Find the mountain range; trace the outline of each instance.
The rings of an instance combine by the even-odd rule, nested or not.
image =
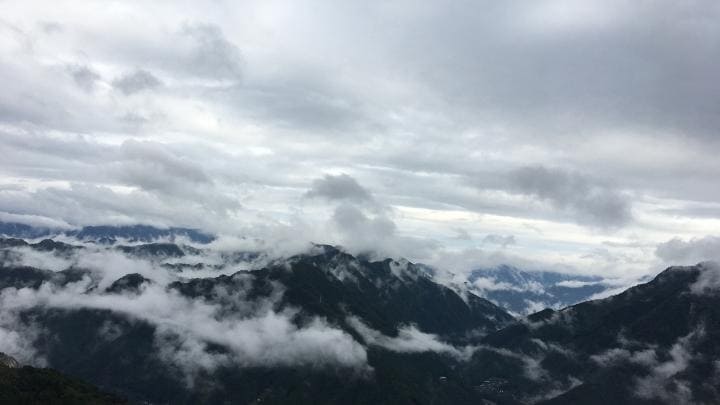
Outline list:
[[[501,265],[496,267],[477,269],[470,272],[467,278],[470,288],[474,293],[486,298],[514,314],[527,315],[545,308],[551,308],[560,309],[586,300],[611,288],[602,277],[569,274],[551,271],[524,271],[512,266]]]
[[[54,378],[64,381],[84,380],[108,395],[135,403],[219,403],[596,404],[719,403],[720,393],[720,267],[711,263],[668,268],[648,283],[637,285],[616,296],[518,316],[467,289],[451,288],[435,281],[424,266],[400,259],[369,260],[328,245],[313,245],[305,252],[285,257],[267,257],[258,252],[215,251],[208,247],[168,243],[71,243],[49,239],[40,241],[0,238],[0,349],[35,370],[51,367]],[[508,282],[496,272],[483,271],[475,280],[492,275],[494,283]],[[569,280],[543,275],[548,286]],[[555,290],[551,295],[572,301]],[[593,284],[599,280],[574,280]]]
[[[105,225],[86,226],[75,229],[65,229],[43,226],[33,226],[21,223],[7,222],[0,222],[0,236],[29,239],[48,238],[63,236],[83,241],[91,241],[103,243],[114,243],[120,240],[128,242],[152,242],[161,239],[174,240],[178,238],[184,238],[197,243],[209,243],[213,240],[214,236],[196,229],[177,227],[160,228],[147,225],[124,225],[119,226]]]

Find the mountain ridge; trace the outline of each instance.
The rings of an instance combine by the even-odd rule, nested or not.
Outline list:
[[[19,315],[44,326],[36,342],[39,353],[63,371],[102,386],[113,386],[133,401],[212,402],[224,397],[251,399],[258,395],[269,400],[286,391],[260,377],[269,373],[286,382],[286,388],[300,389],[301,381],[309,379],[320,387],[328,378],[338,383],[352,376],[356,389],[364,388],[363,401],[384,396],[404,402],[420,393],[431,398],[453,398],[453,402],[472,403],[473,391],[461,384],[442,382],[436,373],[453,374],[451,366],[462,353],[460,347],[479,334],[486,334],[512,321],[512,317],[490,302],[475,296],[464,299],[448,288],[434,282],[411,262],[388,259],[374,262],[359,259],[331,246],[318,245],[311,252],[280,260],[258,269],[236,271],[212,277],[175,280],[164,286],[145,281],[157,271],[173,271],[159,265],[141,275],[112,278],[113,284],[106,290],[97,290],[95,280],[74,293],[78,301],[96,306],[30,306]],[[284,360],[272,367],[220,365],[211,372],[199,370],[183,377],[184,371],[166,363],[155,348],[159,343],[169,350],[183,343],[174,332],[168,335],[163,329],[170,320],[129,316],[120,306],[159,296],[189,310],[211,308],[219,321],[210,320],[212,327],[219,327],[218,322],[250,324],[287,316],[289,323],[285,326],[299,339],[316,330],[333,333],[342,341],[352,341],[364,366],[307,362],[300,357],[301,366],[283,365]],[[74,299],[66,295],[86,277],[98,277],[80,267],[54,272],[36,270],[26,288],[35,289],[40,296],[62,294],[61,300]],[[239,390],[228,385],[202,392],[188,391],[183,382],[185,378],[208,382],[225,374],[226,384],[238,378],[254,381],[259,391]],[[208,359],[234,357],[233,344],[221,337],[211,337],[206,347]],[[30,270],[3,266],[0,270],[0,280],[9,286],[7,275]],[[107,248],[113,253],[149,260],[144,253]],[[335,398],[345,392],[320,393],[312,389],[317,398]],[[153,250],[153,260],[175,259]],[[105,363],[106,358],[126,358],[129,362]],[[377,386],[378,378],[389,373],[395,376]],[[424,380],[433,376],[427,385],[418,385],[415,379]],[[416,364],[418,369],[408,368],[400,363]],[[373,377],[360,377],[370,369]],[[82,255],[85,247],[72,252]],[[416,387],[406,392],[405,384]],[[341,359],[348,355],[337,351]],[[97,301],[114,303],[97,305]],[[250,350],[241,345],[239,350]]]
[[[712,403],[720,398],[720,372],[715,368],[720,358],[720,267],[711,263],[668,268],[650,281],[604,299],[582,302],[559,310],[548,309],[516,319],[488,300],[437,283],[426,267],[401,259],[372,260],[354,256],[334,246],[316,245],[304,253],[282,258],[248,262],[257,264],[245,268],[237,258],[256,256],[234,252],[212,257],[207,250],[173,244],[169,250],[156,244],[133,245],[134,249],[101,245],[80,246],[0,240],[0,292],[6,320],[16,318],[16,324],[0,324],[0,328],[33,329],[31,342],[36,353],[61,371],[129,398],[133,402],[213,403],[261,401],[267,403],[442,403],[548,404],[597,403],[608,399],[620,404],[649,403]],[[88,261],[53,270],[18,265],[17,251],[64,259],[100,255],[102,260]],[[204,263],[223,256],[227,263]]]
[[[129,225],[92,225],[71,229],[66,229],[47,227],[40,227],[14,222],[0,222],[0,236],[23,239],[35,239],[42,238],[51,239],[60,235],[83,241],[92,241],[100,243],[112,244],[120,240],[125,240],[131,242],[152,242],[162,238],[173,240],[180,238],[186,238],[195,243],[207,244],[214,240],[215,236],[197,229],[178,227],[161,228],[143,224]]]

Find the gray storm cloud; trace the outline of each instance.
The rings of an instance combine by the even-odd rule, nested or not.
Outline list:
[[[346,174],[336,175],[338,176],[326,175],[319,179],[314,180],[311,188],[305,195],[309,197],[320,198],[324,198],[330,200],[348,200],[356,202],[368,202],[373,200],[371,193],[357,182],[354,178]]]
[[[90,68],[86,66],[72,66],[68,68],[68,69],[73,79],[77,85],[85,91],[90,91],[94,90],[96,82],[102,77]]]
[[[628,197],[610,186],[594,181],[589,178],[578,173],[570,172],[538,166],[521,168],[510,174],[510,184],[515,187],[519,192],[527,194],[549,202],[554,206],[569,213],[577,222],[604,227],[614,227],[626,225],[632,220],[631,202]]]
[[[684,240],[680,238],[674,238],[658,245],[655,250],[655,254],[666,263],[675,264],[695,263],[703,261],[715,260],[720,262],[720,237],[714,236],[703,236],[705,237],[692,238],[688,240]]]
[[[182,28],[181,33],[192,41],[193,45],[187,55],[188,59],[184,65],[189,67],[197,74],[215,78],[238,80],[242,72],[242,60],[239,48],[234,44],[227,40],[221,28],[212,24],[185,24]]]
[[[113,81],[113,86],[117,88],[126,95],[129,95],[143,91],[156,88],[162,85],[161,81],[149,71],[139,69],[132,72],[124,74]]]
[[[516,244],[516,238],[512,235],[504,235],[490,234],[485,236],[482,240],[483,243],[500,245],[504,248],[510,245]]]
[[[327,224],[332,232],[337,235],[337,242],[351,252],[374,255],[379,258],[389,256],[393,257],[408,256],[429,258],[428,252],[436,249],[436,241],[400,234],[394,218],[395,214],[392,208],[375,199],[371,192],[352,177],[346,174],[336,175],[326,175],[313,181],[309,190],[304,194],[305,198],[324,200],[330,204],[329,220]]]
[[[158,187],[164,184],[170,183],[169,179],[175,177],[183,182],[200,183],[207,183],[211,181],[203,171],[201,166],[194,162],[177,156],[168,151],[163,145],[154,143],[146,142],[128,141],[121,144],[121,153],[130,161],[140,166],[137,172],[124,167],[120,174],[138,175],[131,181],[143,183],[143,178],[150,179],[155,176],[159,177],[155,185],[151,185],[152,181],[147,182],[148,188]]]

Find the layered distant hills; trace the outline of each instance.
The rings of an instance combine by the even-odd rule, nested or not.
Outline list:
[[[31,239],[56,237],[60,235],[75,238],[82,241],[93,241],[105,243],[113,243],[119,240],[135,242],[152,242],[162,238],[172,240],[182,237],[197,243],[210,243],[215,237],[199,230],[179,227],[161,228],[145,225],[109,226],[110,225],[88,226],[71,230],[34,226],[18,223],[0,222],[0,236]]]
[[[475,293],[488,299],[512,313],[524,315],[546,308],[563,308],[588,299],[607,290],[609,286],[602,277],[575,275],[549,271],[523,271],[515,267],[504,265],[496,267],[473,270],[468,277],[469,288]]]
[[[534,293],[554,298],[560,304],[582,298],[574,293],[601,280],[525,273],[509,268],[473,273],[474,281],[468,289],[450,288],[436,282],[426,267],[403,260],[368,260],[327,245],[314,245],[305,252],[287,257],[270,257],[260,252],[213,250],[208,246],[177,243],[72,243],[55,240],[0,239],[0,349],[24,364],[51,368],[135,403],[228,403],[601,404],[638,404],[719,403],[720,399],[720,268],[712,263],[669,268],[650,281],[612,297],[515,317],[506,310],[473,292],[473,288],[514,284],[537,282]]]

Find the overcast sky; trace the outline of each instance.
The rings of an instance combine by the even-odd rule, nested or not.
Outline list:
[[[354,1],[48,2],[0,0],[0,220],[60,226],[113,223],[141,223],[195,227],[219,233],[258,238],[277,245],[296,246],[307,241],[341,244],[354,251],[372,250],[460,270],[501,262],[615,276],[646,274],[672,263],[686,263],[720,257],[720,73],[720,1],[699,1]]]

